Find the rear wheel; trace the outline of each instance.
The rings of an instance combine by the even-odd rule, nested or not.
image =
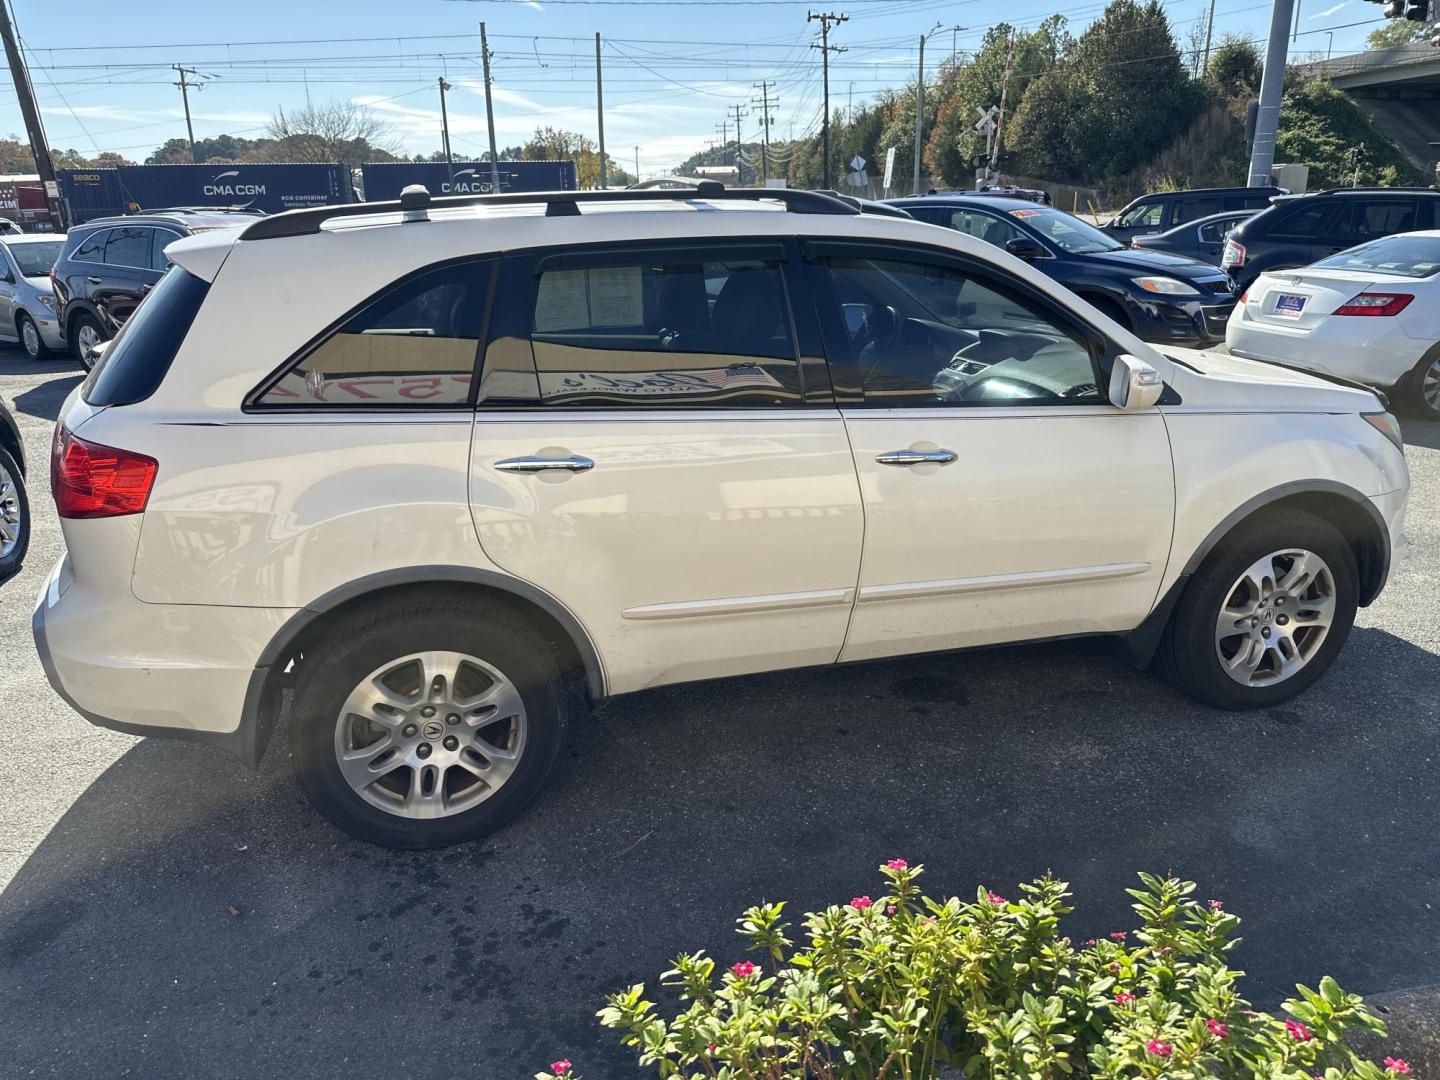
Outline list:
[[[30,527],[29,505],[21,471],[13,456],[4,447],[0,447],[0,581],[4,581],[20,568],[28,546]]]
[[[1349,635],[1357,606],[1358,582],[1354,553],[1336,528],[1309,513],[1280,509],[1244,521],[1218,544],[1189,581],[1161,646],[1161,668],[1180,688],[1213,707],[1237,710],[1272,706],[1298,695],[1324,674]]]
[[[1431,353],[1424,357],[1410,375],[1404,396],[1409,404],[1422,416],[1428,419],[1440,419],[1440,353]]]
[[[103,329],[97,319],[88,313],[82,312],[71,322],[69,337],[72,355],[88,371],[93,367],[95,360],[95,350],[106,338]]]
[[[540,790],[559,752],[566,721],[565,691],[549,646],[531,625],[505,608],[438,598],[385,601],[340,623],[306,656],[289,741],[299,783],[317,809],[337,826],[362,839],[394,848],[434,848],[476,839],[498,829],[521,811]]]

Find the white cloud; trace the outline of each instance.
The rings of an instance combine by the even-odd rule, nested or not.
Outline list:
[[[1342,2],[1334,5],[1319,12],[1312,14],[1307,17],[1307,21],[1312,21],[1330,16],[1338,12],[1349,5],[1349,0],[1342,0]]]

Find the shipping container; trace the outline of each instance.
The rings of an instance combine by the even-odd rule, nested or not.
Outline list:
[[[186,164],[125,166],[108,169],[67,169],[58,171],[61,197],[72,225],[98,217],[181,206],[245,207],[275,213],[290,209],[353,202],[349,168],[339,164],[303,164],[281,163],[245,164],[214,163],[201,165]]]
[[[433,195],[488,194],[492,187],[492,171],[489,162],[455,161],[452,166],[444,162],[405,162],[364,164],[361,168],[363,196],[368,201],[398,200],[402,188],[414,184],[422,184]],[[510,162],[497,162],[501,192],[534,192],[576,189],[576,169],[573,161],[532,161]]]

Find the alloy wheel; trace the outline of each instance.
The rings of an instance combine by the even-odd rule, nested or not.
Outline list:
[[[95,350],[102,340],[99,331],[92,325],[88,323],[82,323],[77,331],[77,342],[81,353],[82,363],[87,369],[93,366],[95,358]]]
[[[5,465],[0,463],[0,560],[9,557],[20,544],[25,525],[19,495],[17,478],[13,477]]]
[[[1421,392],[1425,403],[1432,412],[1440,413],[1440,358],[1437,358],[1424,372],[1421,383]]]
[[[1215,647],[1223,669],[1235,681],[1250,687],[1269,686],[1294,676],[1314,657],[1327,636],[1336,613],[1336,588],[1333,572],[1318,554],[1304,549],[1284,549],[1258,559],[1240,575],[1228,593],[1216,620]]]
[[[353,791],[371,805],[406,819],[436,819],[461,813],[488,799],[509,780],[524,753],[528,726],[525,705],[515,684],[495,667],[475,657],[456,652],[430,651],[405,655],[374,670],[350,692],[336,719],[334,750],[340,772]]]
[[[23,349],[30,359],[37,359],[41,356],[42,344],[38,329],[32,319],[26,318],[21,321],[21,333]]]

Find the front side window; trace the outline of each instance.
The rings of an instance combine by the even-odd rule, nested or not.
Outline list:
[[[824,261],[844,332],[841,361],[848,364],[867,404],[883,406],[1093,404],[1104,402],[1091,350],[1081,334],[1050,308],[996,280],[944,265],[893,259],[835,258]]]
[[[1029,239],[1018,226],[989,214],[969,209],[951,210],[949,224],[951,228],[1001,248],[1014,239]]]
[[[163,271],[171,264],[164,254],[164,248],[175,241],[181,239],[181,235],[169,229],[154,229],[149,265],[152,270]]]
[[[104,262],[105,244],[111,230],[99,229],[83,240],[72,256],[73,260],[95,262]]]
[[[463,263],[423,273],[375,300],[313,346],[255,399],[255,405],[271,407],[456,406],[469,402],[491,271],[490,263]]]
[[[1187,198],[1180,201],[1177,222],[1186,222],[1218,213],[1221,209],[1220,198],[1213,196]]]
[[[732,257],[714,252],[713,257],[680,255],[619,257],[602,265],[542,265],[534,293],[530,335],[542,404],[573,406],[773,406],[801,400],[800,372],[779,259]]]
[[[1124,212],[1117,223],[1122,227],[1131,228],[1142,227],[1155,228],[1160,225],[1165,205],[1159,202],[1137,205]]]
[[[132,268],[148,268],[150,264],[151,229],[133,226],[112,229],[105,246],[104,262],[108,265]]]
[[[1412,202],[1384,201],[1380,202],[1367,202],[1357,205],[1352,215],[1353,227],[1351,234],[1356,244],[1378,238],[1415,230],[1419,211],[1418,203]]]

